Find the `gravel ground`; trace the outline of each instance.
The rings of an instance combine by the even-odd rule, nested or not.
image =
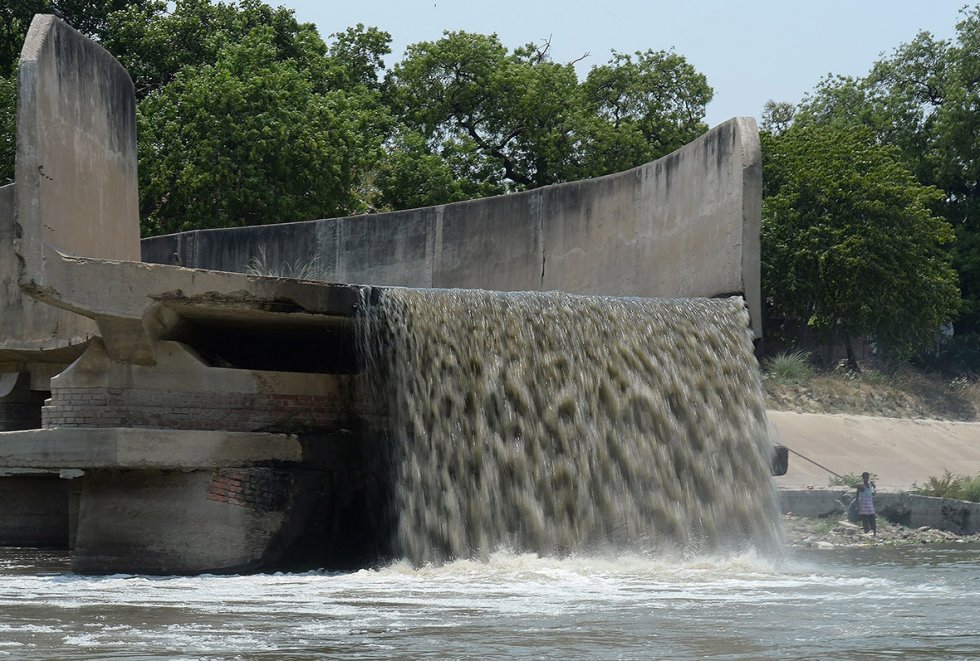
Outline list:
[[[846,518],[840,519],[836,518],[814,519],[789,515],[783,515],[783,522],[786,541],[789,546],[796,548],[827,548],[865,545],[871,543],[894,545],[923,544],[980,543],[980,534],[962,535],[929,527],[911,528],[889,523],[879,516],[877,520],[877,536],[864,534],[860,523],[851,523]]]

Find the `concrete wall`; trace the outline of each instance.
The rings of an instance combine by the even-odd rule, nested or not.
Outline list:
[[[714,296],[743,293],[748,301],[755,331],[760,333],[759,280],[759,231],[761,196],[761,156],[755,120],[740,117],[719,125],[696,141],[659,160],[622,173],[521,193],[409,211],[268,226],[196,231],[142,240],[143,261],[240,272],[264,249],[268,264],[300,265],[317,259],[317,278],[328,281],[396,286],[509,290],[560,290],[574,293],[622,296]]]
[[[927,526],[960,534],[969,534],[980,532],[980,503],[976,503],[904,493],[879,493],[875,495],[875,508],[879,515],[911,527]],[[782,511],[800,516],[813,517],[843,516],[853,496],[852,489],[809,489],[796,490],[786,489],[779,492]]]
[[[15,183],[0,187],[0,371],[18,371],[28,359],[23,352],[42,352],[46,355],[66,354],[63,360],[65,364],[80,353],[80,347],[94,332],[96,324],[81,316],[43,304],[26,295],[18,285],[22,261],[15,252],[15,238],[19,231],[15,225]],[[79,349],[73,352],[72,344]]]
[[[94,334],[95,324],[89,319],[30,300],[16,287],[47,288],[42,268],[45,249],[91,257],[139,260],[139,242],[135,114],[132,82],[123,67],[104,50],[52,15],[36,15],[21,54],[18,91],[15,182],[0,197],[0,350],[48,351],[82,343]]]
[[[139,260],[138,195],[137,191],[135,101],[132,83],[125,69],[106,51],[51,15],[36,15],[22,50],[19,72],[16,171],[17,222],[22,232],[20,254],[42,255],[35,243],[42,242],[65,254],[108,259]]]

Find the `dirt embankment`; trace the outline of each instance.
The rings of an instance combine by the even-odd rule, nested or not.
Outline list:
[[[910,369],[887,373],[866,367],[859,374],[840,370],[818,373],[800,382],[792,383],[782,382],[763,369],[763,380],[766,392],[767,406],[770,410],[810,413],[844,414],[902,418],[936,419],[969,422],[980,421],[980,381],[963,378],[947,378]]]

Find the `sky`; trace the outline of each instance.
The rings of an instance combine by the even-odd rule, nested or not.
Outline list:
[[[385,59],[388,67],[401,59],[408,44],[439,39],[445,29],[497,34],[507,48],[550,40],[553,60],[564,63],[589,55],[575,66],[583,79],[591,67],[608,62],[612,50],[626,52],[674,49],[705,75],[716,94],[707,108],[706,122],[712,126],[737,115],[759,117],[766,100],[798,102],[827,74],[863,76],[874,62],[925,29],[940,38],[952,39],[965,0],[732,0],[613,0],[605,3],[598,0],[483,0],[267,0],[268,4],[290,7],[300,21],[316,23],[323,38],[359,23],[383,29],[392,35],[392,54]]]

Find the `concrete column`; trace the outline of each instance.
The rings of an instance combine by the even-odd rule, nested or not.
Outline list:
[[[351,491],[351,483],[342,475],[291,469],[253,468],[231,468],[193,471],[103,470],[87,471],[82,483],[73,566],[75,572],[92,574],[124,572],[155,574],[236,573],[251,571],[326,568],[334,569],[363,566],[377,557],[377,532],[351,529],[366,526],[369,518],[363,510],[366,501]],[[344,529],[335,525],[337,507],[359,509]],[[362,490],[366,480],[357,480]]]

